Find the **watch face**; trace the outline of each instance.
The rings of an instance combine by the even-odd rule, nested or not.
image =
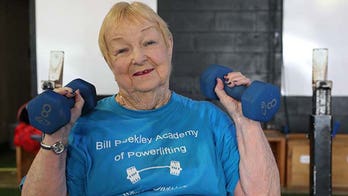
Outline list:
[[[65,147],[63,143],[59,141],[60,142],[56,142],[56,143],[52,145],[52,150],[57,154],[58,154],[62,153],[65,149]]]

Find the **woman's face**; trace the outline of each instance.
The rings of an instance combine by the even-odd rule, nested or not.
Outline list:
[[[109,55],[109,65],[118,84],[120,90],[130,93],[137,92],[148,92],[159,89],[169,89],[169,80],[171,69],[171,63],[173,43],[171,37],[169,41],[164,39],[157,25],[147,21],[143,21],[142,23],[130,23],[125,22],[116,28],[110,28],[105,34],[105,38]],[[169,43],[167,47],[166,42]]]

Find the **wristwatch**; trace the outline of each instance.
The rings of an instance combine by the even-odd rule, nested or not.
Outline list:
[[[40,144],[41,148],[47,150],[51,150],[56,154],[58,154],[56,155],[63,153],[66,148],[66,146],[60,141],[58,141],[52,145],[48,145],[44,143],[41,140]],[[43,141],[44,135],[43,133],[42,139]]]

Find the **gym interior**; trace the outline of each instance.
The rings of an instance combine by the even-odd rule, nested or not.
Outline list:
[[[348,46],[347,40],[338,38],[347,32],[342,21],[340,32],[331,34],[331,40],[336,40],[341,48],[332,49],[330,44],[308,44],[314,48],[328,48],[328,73],[322,81],[330,81],[324,87],[312,84],[312,49],[304,53],[310,59],[307,66],[310,69],[300,69],[289,66],[294,61],[288,53],[292,47],[301,52],[302,48],[287,33],[293,33],[291,27],[307,28],[302,10],[310,12],[320,6],[327,10],[323,17],[327,18],[334,13],[330,8],[348,8],[348,4],[342,0],[320,1],[320,5],[313,5],[292,0],[220,0],[216,1],[202,0],[159,0],[157,4],[157,12],[168,23],[174,38],[173,71],[171,77],[171,90],[194,99],[204,100],[206,98],[200,93],[199,78],[201,73],[210,64],[229,65],[252,79],[272,83],[281,89],[281,103],[279,111],[271,120],[262,124],[278,165],[283,195],[313,195],[313,190],[326,194],[327,190],[334,195],[348,195],[348,91],[344,86],[348,79],[339,76],[348,70],[345,64],[348,60],[330,61],[334,55],[343,54],[344,46]],[[19,123],[19,113],[24,104],[38,94],[38,76],[37,41],[36,4],[39,0],[0,0],[0,7],[0,57],[1,61],[0,84],[0,109],[0,195],[20,195],[18,184],[29,168],[35,154],[29,150],[14,144],[15,130]],[[323,172],[329,173],[333,178],[327,179],[319,179],[315,187],[312,179],[313,165],[327,162],[332,167],[325,167]],[[315,37],[322,32],[309,29],[303,30],[314,33],[309,37]],[[327,131],[315,138],[315,131]],[[332,21],[339,22],[342,17],[331,18]],[[322,157],[321,152],[332,158],[329,160]],[[327,145],[324,152],[317,148]],[[330,184],[323,188],[317,184]],[[298,72],[286,75],[294,69]],[[99,94],[98,99],[103,97],[107,94]],[[330,28],[324,25],[319,28]],[[348,58],[342,55],[337,58]],[[322,122],[322,116],[327,119]],[[314,159],[313,153],[318,153]],[[322,114],[321,106],[325,110]],[[314,4],[315,0],[309,1]]]

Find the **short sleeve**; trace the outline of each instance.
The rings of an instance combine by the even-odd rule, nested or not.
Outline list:
[[[84,150],[82,138],[81,136],[71,134],[69,137],[69,142],[67,158],[67,164],[66,173],[67,187],[69,195],[86,195],[86,162],[87,162],[86,158],[86,154]]]
[[[233,196],[233,194],[238,181],[239,181],[239,163],[240,157],[238,149],[238,147],[235,135],[235,128],[232,124],[223,138],[223,143],[221,160],[223,165],[223,168],[225,173],[227,184],[227,192],[232,193]]]
[[[213,122],[214,129],[215,129],[217,152],[222,164],[225,176],[226,182],[226,189],[229,194],[233,195],[236,186],[239,180],[239,162],[240,158],[236,136],[236,129],[234,123],[230,117],[225,113],[219,110]]]

